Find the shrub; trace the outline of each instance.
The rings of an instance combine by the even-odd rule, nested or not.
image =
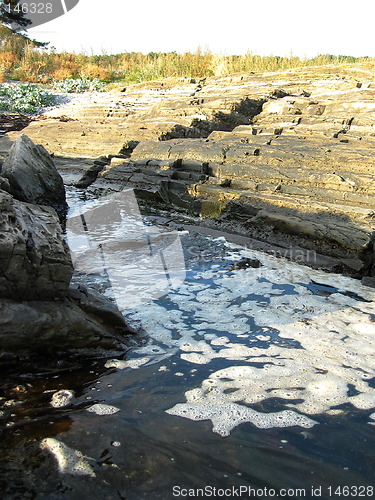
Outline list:
[[[54,80],[53,85],[54,89],[61,92],[72,93],[81,93],[87,91],[105,91],[105,85],[96,78],[92,80],[85,78],[74,79],[70,79],[65,79],[60,81]]]
[[[35,84],[0,84],[0,109],[4,111],[19,112],[17,113],[31,114],[36,113],[38,108],[55,105],[55,96],[39,86]]]
[[[95,79],[106,80],[110,78],[111,74],[111,72],[101,67],[96,64],[91,63],[87,63],[82,67],[80,72],[84,78],[91,79]]]
[[[11,67],[15,65],[18,60],[18,59],[15,55],[10,52],[1,52],[0,55],[0,69],[3,71],[9,70]]]

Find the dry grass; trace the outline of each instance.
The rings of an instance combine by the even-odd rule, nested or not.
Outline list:
[[[56,80],[81,77],[94,78],[109,82],[121,81],[126,82],[139,82],[171,77],[190,77],[223,76],[236,73],[278,71],[306,66],[325,66],[329,64],[360,63],[367,66],[372,72],[375,68],[375,58],[359,58],[340,56],[323,55],[310,59],[301,59],[294,56],[286,57],[270,56],[264,57],[248,53],[238,56],[223,56],[199,50],[193,53],[178,54],[174,52],[166,53],[150,53],[146,55],[139,53],[125,53],[113,55],[92,55],[61,53],[36,48],[34,44],[15,34],[10,33],[5,27],[0,25],[0,70],[9,78],[24,81],[47,83]]]

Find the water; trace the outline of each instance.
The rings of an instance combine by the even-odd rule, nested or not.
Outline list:
[[[144,288],[140,293],[142,299],[132,303],[122,300],[120,290],[107,288],[111,281],[104,267],[85,262],[89,282],[121,303],[129,322],[141,332],[140,343],[116,359],[25,360],[24,364],[8,367],[2,378],[0,467],[2,499],[168,499],[185,497],[211,498],[340,498],[344,496],[373,497],[375,436],[375,321],[374,292],[351,279],[314,270],[227,243],[224,238],[211,239],[194,232],[180,231],[179,236],[184,253],[186,268],[185,281],[171,284],[165,295],[156,294],[150,303],[144,301]],[[262,264],[257,268],[240,264],[252,260]]]

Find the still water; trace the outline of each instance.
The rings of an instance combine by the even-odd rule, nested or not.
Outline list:
[[[149,218],[141,219],[133,205],[126,220],[112,227],[95,217],[97,231],[92,231],[90,243],[81,239],[75,223],[70,228],[78,279],[84,279],[115,300],[132,326],[140,332],[127,352],[109,358],[56,360],[52,355],[7,367],[2,373],[0,401],[1,439],[0,491],[2,499],[142,499],[205,498],[372,498],[375,481],[375,292],[352,279],[313,270],[227,242],[224,237],[214,239],[192,231],[178,230],[166,235],[167,228],[155,228]],[[147,243],[166,237],[162,264],[168,278],[164,284],[155,259],[151,268],[144,264],[137,244],[147,231]],[[144,274],[132,280],[135,264],[129,256],[136,254]],[[118,234],[134,243],[119,249]],[[134,288],[124,290],[124,279]],[[185,264],[181,269],[180,250]]]

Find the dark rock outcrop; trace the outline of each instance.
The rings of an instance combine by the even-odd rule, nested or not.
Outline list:
[[[375,275],[375,231],[370,234],[369,241],[360,249],[359,256],[364,265],[358,273],[364,277],[368,277],[373,278],[373,287],[375,284],[375,279],[374,281]]]
[[[22,134],[11,147],[8,158],[6,158],[2,166],[1,175],[8,180],[10,187],[9,192],[18,200],[38,205],[49,206],[55,208],[61,220],[66,216],[67,206],[65,198],[65,190],[62,178],[58,172],[50,155],[42,145],[35,145],[26,135]]]
[[[123,348],[126,337],[130,332],[123,318],[114,305],[97,293],[80,286],[70,287],[64,301],[24,301],[18,302],[7,299],[0,299],[0,357],[10,351],[28,350],[50,351],[57,347],[68,352],[75,349],[94,349],[99,347],[109,349]]]
[[[62,231],[55,209],[19,202],[6,193],[0,190],[0,358],[5,357],[12,351],[17,354],[34,351],[50,351],[57,347],[67,352],[77,349],[94,349],[98,348],[111,349],[123,348],[126,337],[130,332],[121,314],[113,302],[96,292],[79,285],[69,286],[73,269],[69,250],[63,239]]]
[[[4,191],[0,191],[0,296],[15,300],[51,300],[65,297],[68,289],[73,269],[69,250],[63,239],[62,230],[55,209],[20,202]]]

